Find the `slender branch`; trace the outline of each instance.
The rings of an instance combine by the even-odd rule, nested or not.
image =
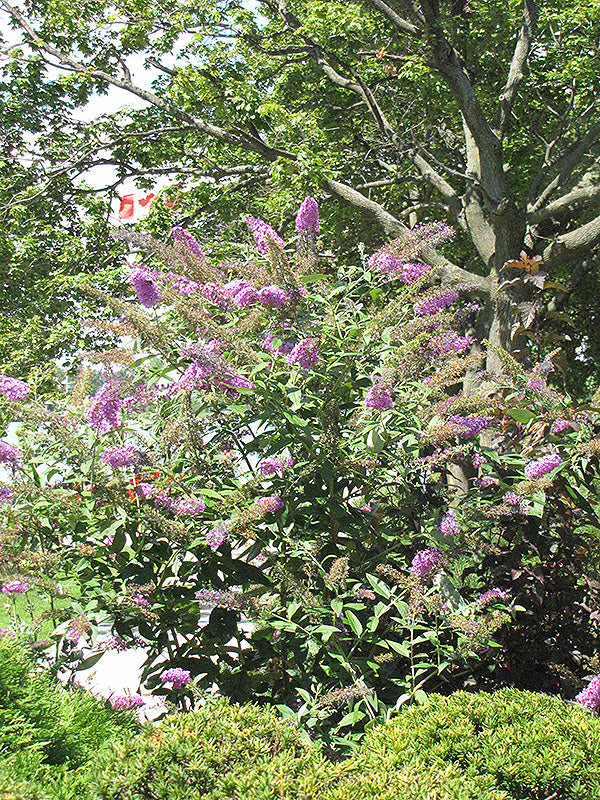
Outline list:
[[[271,146],[262,140],[247,135],[243,137],[235,133],[189,114],[166,100],[124,79],[120,79],[102,70],[92,68],[78,62],[65,53],[46,42],[38,35],[23,15],[5,0],[0,0],[0,4],[30,37],[38,49],[58,59],[60,68],[68,69],[76,73],[97,78],[137,96],[175,118],[228,145],[235,146],[258,153],[271,162],[280,157],[296,160],[295,154]]]
[[[533,0],[523,0],[521,25],[519,31],[505,86],[500,96],[494,123],[494,131],[501,140],[506,129],[517,93],[518,87],[523,77],[523,72],[529,53],[537,19],[537,9]]]
[[[591,126],[582,137],[566,149],[564,153],[552,163],[544,165],[534,180],[530,192],[530,205],[528,210],[531,215],[544,206],[551,195],[571,180],[573,171],[585,155],[591,144],[597,142],[600,134],[600,122]],[[555,177],[545,188],[535,200],[535,195],[549,171],[554,168],[558,168],[559,172]]]

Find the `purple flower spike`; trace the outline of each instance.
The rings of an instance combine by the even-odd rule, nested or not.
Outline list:
[[[190,516],[202,513],[205,509],[205,504],[202,499],[180,498],[174,506],[174,513],[178,516]]]
[[[233,300],[234,304],[242,308],[248,308],[252,305],[258,302],[259,298],[257,291],[251,284],[242,288],[234,295]]]
[[[496,587],[480,595],[475,602],[482,611],[485,608],[493,602],[498,600],[503,602],[507,600],[509,593]]]
[[[152,308],[160,304],[162,298],[155,284],[147,271],[138,268],[133,270],[130,274],[129,278],[133,285],[139,301],[142,305],[148,308]]]
[[[145,704],[144,699],[138,694],[132,694],[130,695],[116,695],[110,698],[110,703],[113,709],[118,710],[127,710],[139,708]]]
[[[24,399],[30,392],[30,388],[27,383],[11,377],[0,375],[0,394],[2,394],[12,401],[19,401]]]
[[[437,565],[442,557],[442,552],[435,548],[428,548],[418,552],[413,559],[409,568],[409,571],[421,578],[426,577]]]
[[[266,513],[269,512],[275,513],[284,507],[284,503],[279,497],[275,496],[266,497],[257,499],[255,505]]]
[[[543,456],[540,458],[527,464],[524,471],[527,477],[531,479],[537,479],[542,477],[550,472],[561,464],[561,459],[558,453],[554,453]]]
[[[172,668],[165,671],[161,674],[160,678],[163,683],[171,683],[173,689],[179,689],[191,682],[191,675],[189,671],[176,667],[177,668]]]
[[[1,592],[5,594],[16,594],[27,593],[29,590],[29,585],[21,580],[13,580],[2,584]]]
[[[271,226],[262,220],[255,218],[251,216],[247,216],[244,220],[248,226],[253,237],[258,250],[261,254],[267,256],[269,251],[268,250],[267,238],[272,239],[274,243],[283,249],[284,245],[283,241]]]
[[[261,304],[275,308],[281,308],[285,306],[289,299],[288,293],[283,289],[277,286],[265,286],[258,293],[258,299]]]
[[[183,228],[177,226],[172,229],[172,233],[175,243],[181,246],[190,254],[198,256],[204,260],[206,257],[195,237]]]
[[[298,210],[295,223],[295,228],[297,232],[304,232],[316,235],[319,233],[319,218],[318,205],[315,199],[308,195],[303,201]]]
[[[23,455],[22,451],[15,447],[9,445],[2,441],[0,441],[0,464],[5,463],[10,465],[14,469],[18,468],[23,463]]]
[[[371,256],[368,262],[368,266],[372,269],[376,269],[383,273],[392,274],[396,274],[402,269],[403,263],[400,258],[389,253],[376,253]]]
[[[444,516],[441,521],[439,527],[440,532],[446,536],[460,534],[461,531],[459,527],[453,510],[451,508]]]
[[[592,712],[598,712],[600,709],[600,674],[591,680],[587,687],[586,687],[575,697],[575,701],[581,704],[585,708]]]
[[[311,369],[309,368],[318,362],[318,354],[319,338],[306,338],[296,344],[286,358],[286,362],[290,365],[298,364],[302,369]]]
[[[115,468],[133,466],[138,464],[145,458],[133,444],[128,445],[108,447],[104,450],[100,457],[101,461],[109,466]]]
[[[224,523],[213,527],[206,535],[206,544],[213,549],[216,549],[224,543],[229,537],[229,529]]]
[[[432,269],[431,265],[420,263],[404,263],[402,266],[400,275],[402,282],[408,285],[414,282],[424,274]]]
[[[415,312],[425,316],[435,315],[452,304],[459,296],[458,292],[454,290],[447,290],[440,293],[436,296],[417,302],[414,307]]]
[[[6,487],[0,487],[0,505],[2,505],[10,502],[14,496],[14,493]]]
[[[369,389],[365,397],[365,407],[377,410],[384,410],[391,409],[393,405],[390,388],[380,381]]]
[[[123,423],[118,414],[121,404],[119,396],[119,384],[115,381],[109,381],[104,383],[93,399],[89,408],[85,416],[86,421],[102,433],[106,433],[115,429],[122,427]]]

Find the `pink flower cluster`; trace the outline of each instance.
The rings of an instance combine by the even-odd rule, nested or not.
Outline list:
[[[237,396],[239,388],[253,389],[253,384],[242,376],[234,372],[216,358],[205,357],[200,361],[195,361],[187,367],[182,377],[169,388],[168,394],[172,395],[183,390],[217,390],[222,391],[229,397]],[[210,355],[207,350],[206,356]]]
[[[561,464],[561,459],[558,453],[553,453],[544,456],[526,465],[524,470],[527,477],[531,479],[538,479],[549,473]]]
[[[483,430],[489,427],[491,420],[488,418],[473,416],[466,417],[462,416],[449,416],[446,421],[452,424],[460,426],[465,431],[460,435],[464,438],[473,438]]]
[[[251,232],[258,250],[264,256],[268,256],[268,247],[267,240],[270,239],[277,245],[283,249],[284,245],[283,241],[271,226],[262,220],[255,218],[251,216],[247,216],[244,220]]]
[[[318,205],[315,199],[308,195],[301,204],[296,215],[295,226],[296,231],[300,233],[308,233],[316,235],[319,231],[319,216]]]
[[[450,330],[432,338],[429,343],[429,349],[434,357],[439,358],[449,353],[459,353],[463,352],[470,346],[476,342],[473,336],[461,336],[455,331]]]
[[[191,254],[199,257],[205,259],[206,257],[195,237],[187,231],[181,227],[177,226],[172,228],[172,233],[175,243]]]
[[[161,674],[160,679],[163,683],[171,683],[173,689],[179,689],[191,682],[191,675],[189,671],[178,667],[172,668],[165,671]]]
[[[453,509],[449,509],[442,519],[439,525],[439,529],[442,534],[446,536],[453,535],[461,534],[460,526],[459,528]]]
[[[431,547],[417,553],[414,557],[409,568],[409,571],[421,578],[426,577],[437,565],[442,557],[441,551],[435,548]]]
[[[498,588],[494,588],[480,595],[475,602],[480,609],[484,609],[493,602],[497,600],[504,601],[508,598],[508,593]]]
[[[273,343],[276,338],[272,333],[267,333],[261,345],[266,350],[275,355],[288,355],[293,350],[294,346],[293,342],[282,341],[279,346],[275,347]]]
[[[384,410],[391,409],[393,406],[390,387],[385,383],[380,381],[369,389],[365,397],[365,407],[377,410]]]
[[[19,401],[24,399],[30,392],[30,388],[28,384],[20,380],[8,376],[0,375],[0,393],[12,401]]]
[[[0,441],[0,464],[4,463],[9,465],[14,469],[19,467],[23,460],[23,452],[17,448]]]
[[[501,500],[511,509],[511,513],[518,514],[527,515],[529,514],[529,510],[525,504],[521,496],[514,492],[506,492]]]
[[[145,704],[144,699],[138,694],[131,694],[127,695],[114,695],[110,700],[111,707],[116,710],[127,710],[139,708]]]
[[[3,583],[0,591],[5,594],[16,594],[27,593],[29,590],[29,585],[21,580],[14,580]]]
[[[267,477],[277,474],[282,474],[284,469],[293,466],[294,462],[291,457],[284,458],[280,457],[269,457],[259,461],[257,468],[261,474]]]
[[[448,307],[460,296],[456,290],[441,290],[434,295],[417,302],[414,306],[414,311],[422,315],[429,316],[437,314],[442,310]]]
[[[91,425],[102,433],[106,433],[116,429],[122,427],[123,423],[118,415],[121,404],[119,393],[119,386],[117,381],[109,380],[103,384],[93,399],[87,412],[85,418]]]
[[[430,265],[417,262],[404,262],[400,257],[384,251],[373,254],[368,261],[368,266],[372,269],[376,269],[380,272],[388,275],[392,278],[399,277],[403,283],[407,285],[413,283],[424,274],[432,269]]]
[[[136,268],[130,273],[129,278],[133,286],[139,301],[142,305],[148,308],[152,308],[160,304],[162,298],[156,285],[147,271],[140,268]]]
[[[284,504],[280,498],[276,496],[270,496],[268,497],[260,498],[255,501],[255,507],[265,513],[271,512],[274,513],[280,510],[284,507]]]
[[[100,456],[100,460],[109,466],[114,468],[134,466],[145,460],[144,455],[138,450],[136,446],[132,444],[127,445],[107,447]]]
[[[148,386],[144,384],[140,384],[134,387],[133,393],[125,397],[120,400],[120,407],[129,412],[142,408],[155,400],[158,393],[157,387],[153,386]]]
[[[8,503],[14,497],[14,493],[6,487],[0,487],[0,505]]]
[[[318,360],[318,356],[319,338],[306,338],[297,343],[288,354],[285,361],[290,365],[298,364],[303,369],[310,369]]]
[[[224,543],[229,537],[229,528],[224,524],[220,524],[215,526],[210,530],[209,530],[206,536],[206,544],[213,549],[216,549]]]
[[[592,712],[598,712],[600,709],[600,675],[596,675],[582,691],[577,694],[575,701],[581,704],[585,708]]]
[[[556,435],[571,426],[571,421],[566,419],[556,419],[552,424],[550,431],[551,435]]]

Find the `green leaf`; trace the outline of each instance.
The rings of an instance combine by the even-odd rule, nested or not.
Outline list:
[[[84,659],[78,663],[75,669],[78,671],[89,669],[97,664],[104,654],[104,652],[100,652],[92,655]]]
[[[384,448],[386,444],[386,439],[381,435],[380,431],[376,429],[372,429],[367,436],[366,444],[368,449],[375,453],[381,452]]]
[[[515,421],[526,424],[532,420],[537,418],[537,415],[533,412],[527,409],[508,409],[507,412]]]
[[[346,609],[344,616],[344,620],[349,626],[358,638],[362,635],[363,629],[362,625],[360,621],[356,615],[350,609]]]

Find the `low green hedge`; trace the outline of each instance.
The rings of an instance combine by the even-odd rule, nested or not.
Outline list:
[[[174,800],[223,800],[235,797],[250,800],[269,798],[297,798],[321,797],[322,789],[333,779],[337,769],[324,760],[318,746],[303,741],[294,725],[279,719],[274,711],[252,705],[234,706],[221,699],[195,712],[167,717],[159,727],[147,729],[138,737],[114,745],[110,753],[95,762],[89,776],[89,784],[92,796],[109,800],[147,800],[151,798]],[[302,794],[296,791],[302,784]]]
[[[83,690],[68,691],[36,664],[30,652],[9,635],[1,635],[0,640],[0,798],[14,800],[61,800],[80,799],[86,787],[81,785],[83,773],[89,762],[109,740],[125,735],[133,736],[139,728],[133,715],[114,711]]]
[[[539,800],[556,794],[556,800],[587,800],[600,796],[600,721],[577,706],[549,696],[507,689],[494,694],[457,693],[449,697],[431,695],[425,705],[406,708],[393,721],[370,732],[355,757],[339,765],[325,762],[318,747],[304,743],[295,729],[269,711],[252,706],[231,706],[223,699],[191,714],[171,717],[157,728],[118,746],[97,763],[90,784],[95,797],[111,800],[232,800],[370,800]]]
[[[281,720],[274,711],[251,705],[235,706],[222,699],[210,702],[199,711],[167,717],[161,724],[139,730],[133,714],[112,711],[84,692],[68,692],[37,668],[25,650],[9,638],[0,636],[0,800],[545,800],[587,800],[600,797],[600,720],[576,705],[545,695],[508,689],[492,694],[456,693],[448,697],[431,695],[423,706],[406,707],[389,724],[372,729],[353,758],[338,764],[326,761],[318,745],[311,742],[288,720]]]
[[[470,790],[473,781],[479,781],[488,793],[481,796],[511,800],[542,800],[548,796],[560,800],[587,800],[600,797],[600,720],[577,706],[549,696],[512,689],[505,689],[493,694],[474,694],[459,692],[447,697],[432,694],[425,705],[406,708],[391,722],[372,731],[365,739],[360,751],[354,758],[352,775],[334,791],[326,795],[327,800],[346,800],[395,797],[392,789],[401,774],[409,775],[417,765],[433,777],[448,765],[453,768],[452,777],[458,772]],[[464,796],[442,786],[440,790],[417,791],[405,797],[438,800]]]

